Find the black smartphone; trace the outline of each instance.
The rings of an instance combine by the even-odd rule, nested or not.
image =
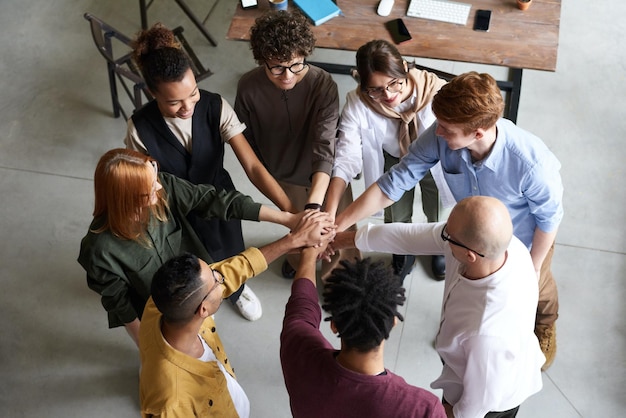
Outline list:
[[[242,8],[246,9],[250,8],[254,8],[258,6],[257,1],[258,0],[241,0],[241,2]]]
[[[491,14],[491,10],[477,10],[475,17],[475,20],[473,29],[477,31],[483,31],[487,32],[489,29]]]
[[[401,17],[393,20],[386,22],[385,25],[391,36],[393,40],[396,44],[400,44],[408,41],[412,39],[412,37],[409,32]]]

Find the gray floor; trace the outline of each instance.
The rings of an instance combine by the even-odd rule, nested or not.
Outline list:
[[[122,146],[125,121],[112,118],[104,62],[95,49],[82,14],[88,10],[131,36],[139,27],[138,2],[127,0],[71,0],[41,1],[2,0],[0,54],[0,197],[0,226],[3,238],[0,242],[0,339],[0,417],[134,417],[138,415],[138,353],[123,330],[108,330],[97,295],[87,289],[83,272],[75,260],[80,238],[85,234],[92,209],[92,175],[98,158],[108,149]],[[626,3],[615,0],[595,2],[591,11],[588,2],[572,0],[563,3],[557,72],[525,71],[518,124],[541,137],[562,161],[566,215],[558,235],[553,267],[560,290],[561,314],[558,324],[558,354],[554,364],[544,376],[544,389],[523,404],[519,417],[621,417],[625,408],[626,332],[624,313],[626,255],[624,165],[626,60],[622,41],[626,33],[625,20],[613,18],[626,14]],[[242,384],[251,399],[253,417],[288,417],[289,408],[278,359],[278,334],[290,283],[279,277],[280,262],[250,284],[263,301],[264,317],[254,324],[244,320],[225,304],[217,315],[222,336]],[[436,331],[442,285],[429,279],[425,264],[418,264],[409,279],[405,322],[395,329],[386,350],[386,366],[405,377],[410,383],[426,387],[438,375],[439,363],[431,344]],[[219,42],[217,49],[210,46],[172,2],[157,0],[150,11],[150,21],[161,20],[171,27],[181,24],[202,60],[216,73],[200,86],[223,94],[232,104],[237,78],[254,65],[247,44],[224,39],[236,0],[221,0],[207,24]],[[247,222],[244,233],[248,245],[258,245],[279,237],[285,230]],[[420,60],[424,64],[456,73],[476,68],[501,77],[502,68]],[[230,152],[227,161],[239,189],[265,202],[250,185]],[[353,53],[317,50],[316,59],[353,63]],[[190,5],[201,15],[207,13],[212,2],[190,0]],[[342,96],[355,85],[348,77],[337,77]]]

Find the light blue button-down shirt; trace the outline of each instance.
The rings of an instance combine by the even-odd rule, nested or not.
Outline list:
[[[384,194],[392,200],[397,201],[405,191],[412,189],[430,168],[441,161],[445,179],[457,202],[467,197],[476,195],[491,196],[499,199],[507,206],[514,226],[514,234],[530,249],[536,227],[547,233],[555,231],[563,218],[562,198],[563,190],[560,174],[560,162],[540,139],[505,119],[500,119],[497,123],[497,138],[489,155],[481,161],[472,162],[469,149],[452,150],[448,147],[446,141],[435,134],[437,121],[411,144],[407,155],[376,182]]]

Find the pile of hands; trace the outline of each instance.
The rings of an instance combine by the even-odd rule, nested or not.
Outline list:
[[[334,217],[328,213],[315,209],[316,210],[309,209],[294,215],[293,226],[290,233],[293,237],[299,243],[296,252],[305,251],[315,252],[318,259],[323,259],[330,260],[330,257],[334,254],[334,250],[331,245],[337,233],[337,226],[334,221]]]

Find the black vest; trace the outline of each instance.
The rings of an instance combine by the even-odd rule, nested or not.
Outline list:
[[[200,90],[200,101],[196,104],[192,118],[192,153],[188,152],[169,129],[158,108],[156,100],[147,104],[132,116],[139,137],[147,149],[150,156],[159,162],[160,169],[196,184],[208,183],[219,189],[236,190],[229,174],[224,168],[224,145],[220,137],[221,96]],[[239,253],[244,250],[244,246],[240,220],[223,221],[215,219],[209,220],[199,218],[193,212],[187,217],[215,262]]]

